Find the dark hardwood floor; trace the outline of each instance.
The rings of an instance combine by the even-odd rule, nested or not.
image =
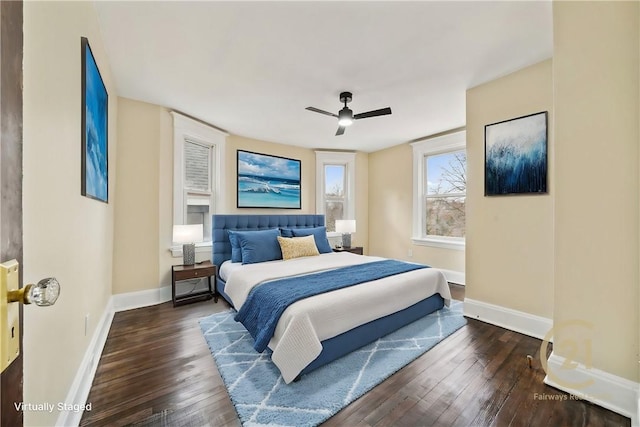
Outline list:
[[[540,340],[532,338],[468,318],[467,325],[328,420],[325,426],[630,426],[629,419],[584,401],[572,400],[561,401],[543,400],[544,396],[566,394],[543,384],[544,373],[539,360]],[[169,303],[119,313],[115,315],[87,402],[92,404],[91,410],[83,414],[81,426],[240,426],[239,420],[198,325],[198,318],[229,308],[224,302],[206,301],[175,308]],[[453,298],[463,300],[464,286],[451,285]],[[533,356],[532,368],[528,368],[527,355]]]

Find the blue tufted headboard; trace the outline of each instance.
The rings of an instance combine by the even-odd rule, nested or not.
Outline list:
[[[212,262],[216,265],[220,266],[223,262],[231,258],[231,247],[227,230],[258,230],[276,228],[305,228],[316,227],[325,225],[325,219],[324,215],[307,214],[295,215],[248,215],[221,214],[212,216]]]

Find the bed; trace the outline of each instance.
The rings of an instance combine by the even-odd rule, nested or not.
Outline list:
[[[336,279],[326,280],[323,275],[345,276],[342,271],[372,270],[369,274],[378,274],[374,280],[341,288],[299,300],[284,310],[267,341],[272,353],[272,361],[279,368],[286,383],[298,379],[303,375],[426,315],[442,308],[451,298],[446,280],[441,272],[435,269],[374,257],[362,256],[346,252],[336,253],[319,244],[325,219],[323,215],[212,215],[212,261],[219,267],[215,290],[241,315],[248,306],[255,290],[275,285],[277,281],[294,281],[302,277],[306,283],[317,277],[319,283],[330,287]],[[307,236],[307,240],[316,238],[317,247],[324,249],[320,255],[284,260],[260,260],[246,264],[238,261],[237,242],[231,243],[237,233],[241,236],[276,233],[283,235]],[[383,276],[383,267],[402,268],[401,272]],[[249,325],[247,327],[259,344]]]

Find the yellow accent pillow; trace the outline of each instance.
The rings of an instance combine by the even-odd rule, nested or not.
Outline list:
[[[284,260],[287,260],[300,257],[313,256],[320,255],[316,245],[314,235],[308,235],[310,236],[298,237],[293,237],[289,238],[277,236],[278,242],[279,242]]]

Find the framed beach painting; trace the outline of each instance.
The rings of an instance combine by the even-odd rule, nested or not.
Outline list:
[[[542,194],[547,193],[547,149],[548,145],[547,120],[547,111],[525,116],[496,123],[485,126],[485,196],[516,194]]]
[[[81,37],[81,56],[82,70],[81,74],[82,112],[81,118],[82,138],[81,163],[81,194],[108,204],[108,95],[87,38]]]
[[[301,161],[277,156],[237,150],[237,208],[266,208],[301,209]]]

